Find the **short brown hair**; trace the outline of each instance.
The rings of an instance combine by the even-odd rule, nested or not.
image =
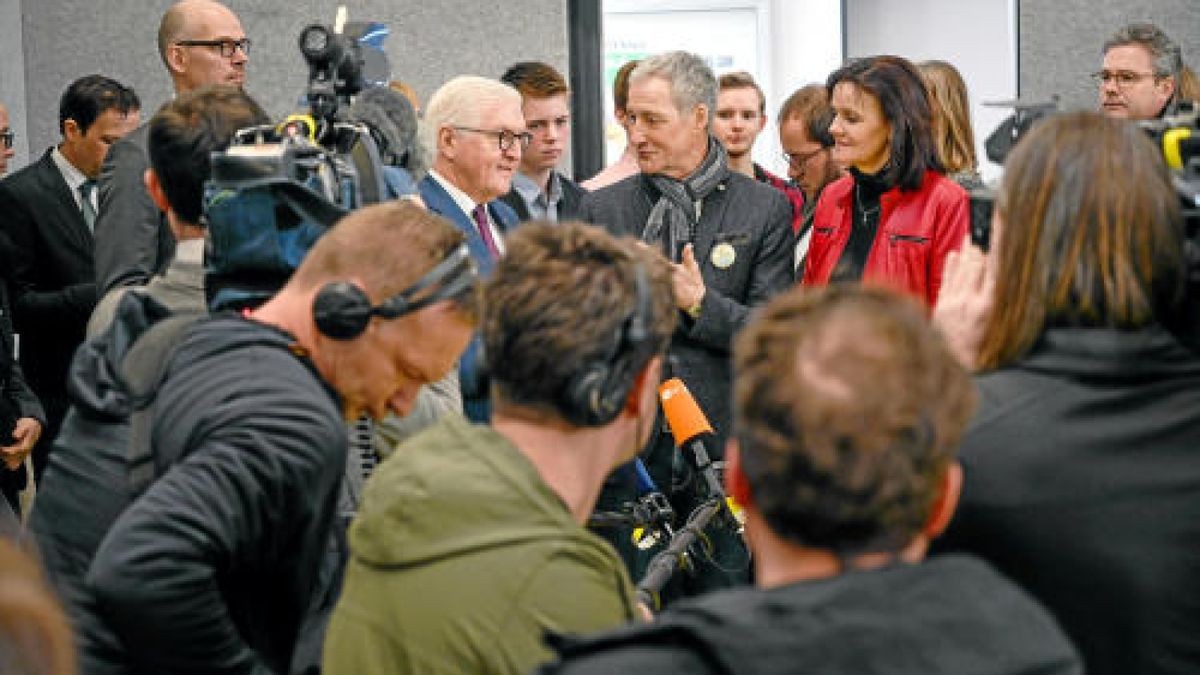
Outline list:
[[[754,89],[757,94],[760,101],[760,115],[765,115],[765,96],[762,90],[751,74],[745,71],[732,71],[721,75],[718,79],[718,93],[726,89],[739,89],[750,88]]]
[[[650,287],[649,347],[642,355],[645,360],[630,369],[631,378],[644,367],[645,361],[666,350],[677,319],[666,260],[628,238],[617,239],[599,227],[573,222],[557,224],[536,222],[521,225],[506,242],[507,253],[497,264],[485,288],[485,306],[482,334],[497,410],[508,403],[563,419],[570,415],[564,408],[567,388],[582,364],[618,359],[616,338],[637,306],[637,267],[642,267]]]
[[[360,278],[370,299],[374,304],[390,298],[410,286],[464,242],[465,236],[446,219],[405,200],[394,200],[365,207],[348,214],[316,242],[287,285],[303,289],[314,288],[332,281]],[[457,300],[467,315],[476,317],[478,301],[477,293],[464,295]]]
[[[969,99],[966,85],[959,71],[951,64],[944,61],[932,60],[918,64],[929,92],[933,109],[933,138],[946,172],[953,173],[976,170],[978,164],[975,149],[975,141],[971,123]]]
[[[270,119],[260,105],[239,88],[228,85],[214,85],[187,92],[169,101],[155,114],[150,123],[148,150],[151,165],[164,190],[171,208],[183,222],[195,225],[201,222],[205,181],[209,179],[211,171],[211,153],[227,149],[238,129],[270,123]]]
[[[785,100],[780,109],[778,119],[780,125],[795,118],[803,123],[809,139],[820,144],[825,148],[831,148],[835,143],[829,131],[834,115],[826,88],[822,85],[813,83],[802,87],[794,92]]]
[[[632,72],[640,62],[639,60],[631,60],[622,65],[618,70],[614,78],[613,91],[614,110],[618,111],[624,111],[627,106],[629,90],[629,77]]]
[[[980,347],[980,368],[1002,367],[1026,355],[1048,326],[1105,327],[1132,329],[1170,320],[1177,312],[1185,288],[1184,233],[1180,202],[1161,154],[1139,127],[1092,112],[1077,112],[1053,117],[1037,124],[1008,157],[996,209],[1003,228],[993,252],[997,267],[994,307],[1004,309],[989,316]]]
[[[971,379],[927,320],[924,309],[914,301],[888,289],[835,285],[818,289],[798,288],[773,300],[735,341],[735,431],[752,500],[774,533],[799,545],[831,550],[843,555],[898,550],[906,547],[928,521],[942,479],[973,410],[976,398]]]
[[[540,99],[569,93],[569,88],[561,73],[547,63],[533,61],[517,63],[508,68],[500,78],[501,81],[516,89],[523,98],[531,98]]]

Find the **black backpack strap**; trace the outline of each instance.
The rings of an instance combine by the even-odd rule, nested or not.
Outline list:
[[[149,328],[133,345],[121,363],[120,374],[132,401],[132,412],[130,416],[130,439],[127,451],[127,485],[131,495],[138,495],[146,489],[156,476],[156,470],[151,437],[155,398],[173,354],[185,332],[195,323],[208,315],[203,312],[184,312],[162,319]]]

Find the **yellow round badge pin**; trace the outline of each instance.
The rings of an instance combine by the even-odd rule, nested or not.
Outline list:
[[[719,269],[727,269],[736,261],[736,252],[733,246],[728,243],[720,243],[713,248],[710,258],[713,265]]]

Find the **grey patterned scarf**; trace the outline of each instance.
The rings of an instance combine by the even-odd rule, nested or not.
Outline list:
[[[706,156],[696,170],[684,180],[680,181],[661,174],[647,174],[646,177],[659,192],[659,198],[652,208],[642,234],[642,240],[648,243],[657,244],[668,258],[675,262],[679,262],[684,244],[693,242],[697,223],[696,202],[702,200],[727,178],[729,171],[726,151],[716,139],[710,134]]]

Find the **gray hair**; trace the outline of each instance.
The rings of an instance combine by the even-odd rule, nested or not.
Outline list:
[[[1131,23],[1121,28],[1104,43],[1102,53],[1106,54],[1111,49],[1118,46],[1135,45],[1142,46],[1150,52],[1153,58],[1155,74],[1160,77],[1170,76],[1177,79],[1183,66],[1180,46],[1155,25],[1148,23]]]
[[[697,55],[682,51],[674,51],[653,56],[641,61],[630,75],[630,84],[652,77],[659,77],[669,81],[671,88],[672,99],[679,112],[686,113],[696,106],[705,105],[710,123],[716,108],[717,90],[717,80],[713,72],[705,62]]]
[[[511,101],[520,109],[522,97],[516,90],[498,80],[470,75],[462,75],[449,80],[432,95],[424,111],[423,124],[420,128],[423,143],[430,154],[437,156],[437,134],[443,126],[459,126],[478,127],[481,123],[483,109],[497,102]]]

